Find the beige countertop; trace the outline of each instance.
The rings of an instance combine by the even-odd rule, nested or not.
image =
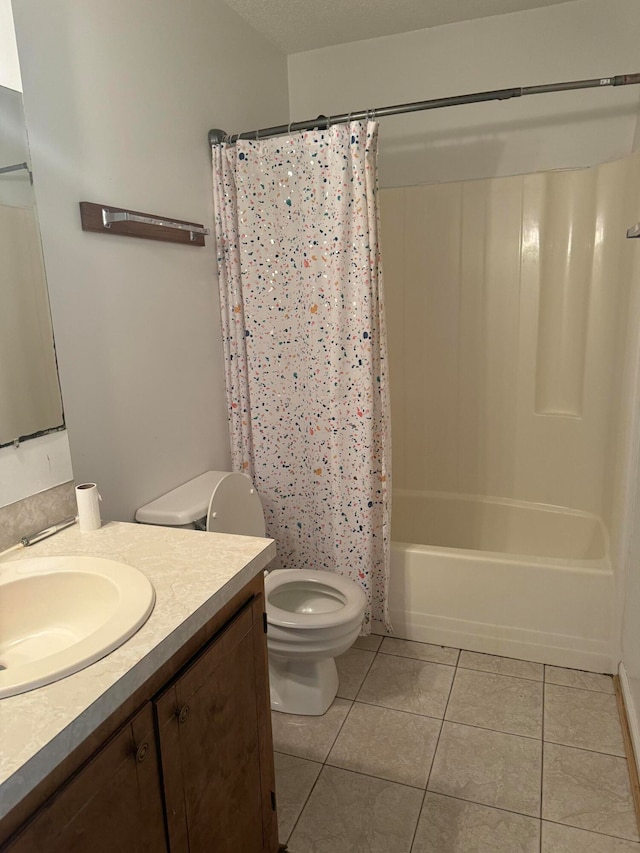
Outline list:
[[[271,540],[109,521],[98,531],[82,533],[76,525],[0,561],[0,568],[10,560],[53,555],[88,555],[121,561],[140,570],[152,581],[156,594],[155,607],[147,622],[124,644],[101,660],[74,674],[44,687],[0,700],[0,819],[6,814],[104,721],[223,606],[264,568],[275,557],[275,545]]]

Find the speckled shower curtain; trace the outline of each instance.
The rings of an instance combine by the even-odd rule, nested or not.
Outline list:
[[[368,631],[372,619],[388,624],[387,594],[390,540],[390,426],[377,200],[377,122],[352,122],[324,130],[213,146],[214,186],[219,275],[233,467],[250,474],[264,504],[268,533],[277,542],[280,567],[328,569],[359,582],[369,597],[364,630]]]

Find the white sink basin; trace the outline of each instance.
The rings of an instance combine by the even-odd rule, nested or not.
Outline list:
[[[0,699],[40,687],[76,672],[108,654],[127,640],[144,624],[153,610],[155,593],[150,581],[139,570],[119,562],[95,557],[74,556],[70,557],[44,557],[0,563]]]

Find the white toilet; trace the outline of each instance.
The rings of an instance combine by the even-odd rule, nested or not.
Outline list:
[[[267,636],[272,709],[287,713],[307,715],[322,715],[331,704],[338,689],[338,676],[334,658],[349,649],[360,632],[367,598],[359,584],[330,572],[311,570],[272,570],[265,579],[265,589],[268,630]],[[260,499],[248,476],[238,473],[209,471],[138,509],[135,520],[142,523],[205,529],[213,532],[265,537],[265,523]]]

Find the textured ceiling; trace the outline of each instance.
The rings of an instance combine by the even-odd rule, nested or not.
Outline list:
[[[338,44],[432,27],[454,22],[497,15],[559,4],[567,0],[226,0],[227,4],[251,24],[254,28],[287,54]]]

